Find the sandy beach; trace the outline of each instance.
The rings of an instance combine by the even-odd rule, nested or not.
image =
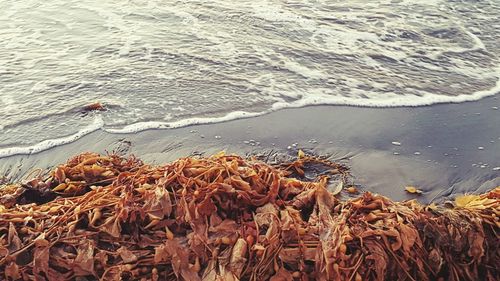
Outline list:
[[[385,195],[395,200],[416,199],[425,203],[435,200],[442,200],[455,194],[485,192],[500,184],[499,170],[500,148],[500,102],[496,96],[478,101],[459,104],[445,104],[426,107],[372,108],[341,106],[312,106],[303,108],[283,110],[258,117],[206,125],[197,125],[175,129],[149,130],[133,134],[112,134],[101,131],[94,132],[72,143],[31,155],[17,155],[0,159],[0,173],[11,180],[19,180],[28,172],[36,168],[48,168],[64,162],[70,157],[84,151],[104,153],[114,151],[119,153],[136,155],[147,163],[163,163],[194,154],[211,154],[224,150],[228,153],[236,153],[244,155],[267,154],[271,156],[296,155],[299,148],[310,154],[326,156],[331,160],[343,163],[350,167],[355,183],[365,190]],[[406,193],[403,188],[409,185],[423,189],[423,194],[417,197]]]
[[[0,1],[0,185],[0,280],[90,281],[95,280],[280,281],[284,280],[425,281],[499,280],[500,187],[500,1],[465,1],[443,0],[415,1],[223,1],[92,1]]]

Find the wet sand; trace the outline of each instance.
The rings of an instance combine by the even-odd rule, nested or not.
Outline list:
[[[422,202],[444,199],[455,194],[478,192],[484,192],[500,184],[500,101],[497,96],[475,102],[435,105],[427,107],[369,108],[342,106],[312,106],[303,108],[283,110],[254,118],[243,119],[216,124],[198,125],[175,129],[150,130],[132,134],[112,134],[101,131],[94,132],[72,143],[31,155],[17,155],[0,159],[0,174],[12,180],[20,180],[25,173],[35,168],[47,168],[66,161],[69,157],[84,151],[104,152],[111,151],[135,155],[149,163],[162,163],[193,154],[210,154],[224,150],[228,153],[248,154],[295,155],[299,148],[307,152],[327,156],[332,160],[350,165],[355,184],[361,185],[362,189],[385,195],[395,200],[416,198]],[[408,185],[416,186],[425,192],[420,196],[407,194],[403,188]]]

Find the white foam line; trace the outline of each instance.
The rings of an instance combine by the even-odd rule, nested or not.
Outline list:
[[[102,129],[105,131],[111,133],[123,134],[126,133],[134,133],[145,130],[152,129],[172,128],[176,128],[185,127],[190,125],[205,124],[217,123],[239,119],[259,116],[270,112],[275,110],[268,110],[261,112],[254,112],[236,111],[228,113],[224,116],[211,118],[197,117],[199,118],[190,118],[172,122],[140,122],[125,126],[124,128],[116,129]]]
[[[341,97],[333,97],[329,96],[319,97],[307,97],[288,105],[275,104],[273,108],[277,109],[308,106],[313,105],[343,105],[365,107],[415,107],[446,103],[459,103],[476,101],[486,97],[495,95],[500,93],[500,80],[498,80],[495,86],[489,90],[478,91],[473,94],[469,95],[466,94],[454,96],[448,96],[428,94],[418,97],[412,97],[403,95],[382,100],[376,100],[366,99],[361,102],[359,98]]]
[[[98,116],[91,125],[84,128],[76,133],[72,135],[56,139],[45,140],[41,142],[31,146],[6,148],[0,149],[0,158],[16,155],[26,155],[38,153],[47,150],[56,146],[59,146],[73,142],[88,134],[93,132],[103,127],[104,123],[102,117]]]
[[[335,97],[327,95],[322,95],[307,96],[301,99],[291,103],[283,102],[274,103],[271,109],[260,112],[253,112],[237,111],[226,114],[225,116],[212,118],[191,118],[173,122],[141,122],[132,124],[119,129],[102,129],[110,133],[124,134],[129,133],[134,133],[150,129],[175,128],[184,127],[192,125],[216,123],[259,116],[283,109],[290,108],[297,108],[314,105],[342,105],[366,107],[413,107],[424,106],[443,103],[459,103],[475,101],[500,93],[500,77],[495,86],[490,89],[476,92],[470,95],[466,94],[455,96],[448,96],[428,94],[420,97],[399,96],[377,101],[366,99],[361,102],[359,98],[339,97]],[[496,69],[500,74],[500,66]]]
[[[24,147],[16,147],[0,149],[0,158],[14,155],[25,154],[33,154],[58,146],[70,143],[90,133],[100,129],[110,133],[120,134],[135,133],[146,130],[153,129],[177,128],[200,124],[207,124],[224,122],[239,119],[254,117],[264,115],[279,110],[289,108],[297,108],[314,105],[344,105],[366,107],[399,107],[403,106],[412,107],[423,106],[444,103],[460,103],[480,100],[480,99],[500,93],[500,77],[493,88],[487,90],[479,91],[469,95],[465,94],[456,96],[444,96],[428,94],[420,97],[396,96],[392,98],[376,101],[368,99],[360,100],[359,98],[339,97],[323,94],[316,94],[307,96],[291,103],[283,102],[276,102],[270,109],[260,112],[251,112],[239,111],[231,112],[221,117],[207,118],[202,117],[196,118],[190,118],[172,122],[140,122],[128,125],[122,128],[117,129],[111,128],[104,128],[104,122],[100,116],[95,119],[93,124],[70,136],[57,139],[46,140],[32,146]],[[500,73],[500,65],[497,69],[497,73]]]

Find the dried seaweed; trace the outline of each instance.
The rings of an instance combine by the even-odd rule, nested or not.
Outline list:
[[[57,167],[46,177],[38,176],[25,183],[0,187],[0,280],[305,280],[499,280],[499,244],[500,187],[482,195],[469,195],[457,198],[455,207],[423,206],[414,201],[394,202],[385,197],[366,192],[353,199],[339,200],[328,189],[331,179],[339,180],[334,191],[342,187],[347,177],[347,168],[337,164],[300,154],[296,161],[273,166],[257,160],[221,154],[206,158],[183,158],[162,166],[149,166],[134,158],[84,153]],[[306,166],[312,163],[324,165],[328,171],[312,181],[305,177]],[[358,191],[351,186],[350,194]]]
[[[98,102],[90,104],[89,104],[82,107],[82,113],[87,113],[93,111],[105,111],[106,109],[106,107],[102,104]]]

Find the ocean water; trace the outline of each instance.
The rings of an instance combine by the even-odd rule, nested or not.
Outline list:
[[[16,154],[28,154],[73,141],[93,131],[100,129],[114,133],[128,133],[153,128],[165,128],[215,122],[259,115],[284,108],[321,104],[340,104],[380,107],[405,106],[425,106],[437,103],[472,101],[500,93],[500,1],[446,0],[408,1],[322,0],[154,1],[122,0],[97,1],[81,0],[22,1],[0,0],[0,157]],[[102,102],[108,109],[102,112],[83,113],[81,107],[94,102]]]

